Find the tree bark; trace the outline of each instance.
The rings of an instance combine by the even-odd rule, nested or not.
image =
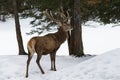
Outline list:
[[[2,15],[2,21],[5,22],[6,21],[5,16],[6,15]]]
[[[74,7],[72,12],[74,13],[72,13],[73,17],[71,23],[73,27],[73,31],[72,29],[71,34],[69,34],[68,44],[69,48],[69,55],[74,55],[80,57],[84,55],[83,47],[82,36],[82,31],[81,22],[80,7],[80,0],[74,0]]]
[[[23,42],[21,34],[20,25],[19,21],[19,17],[18,13],[17,8],[16,0],[13,0],[13,4],[14,14],[15,23],[16,33],[17,41],[18,43],[19,55],[25,55],[26,53],[23,46]]]

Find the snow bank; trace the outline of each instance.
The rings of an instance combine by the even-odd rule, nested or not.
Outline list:
[[[40,72],[35,62],[36,58],[36,56],[34,56],[31,62],[29,72],[29,77],[27,78],[25,78],[25,74],[26,62],[27,56],[0,56],[0,80],[120,80],[120,49],[116,49],[111,51],[101,54],[103,55],[95,56],[90,56],[79,58],[77,58],[69,56],[57,56],[56,64],[57,66],[57,71],[50,71],[50,61],[49,56],[43,56],[41,62],[41,64],[45,72],[45,73],[43,76]]]
[[[120,49],[116,49],[111,51],[110,51],[103,54],[95,57],[91,59],[85,61],[77,65],[70,67],[66,69],[64,69],[55,73],[49,76],[53,76],[50,78],[45,80],[120,80]]]

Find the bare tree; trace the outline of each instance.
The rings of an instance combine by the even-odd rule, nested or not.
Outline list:
[[[26,53],[23,46],[23,42],[21,32],[20,26],[19,17],[18,13],[16,0],[13,0],[13,3],[14,15],[15,22],[16,34],[18,45],[19,51],[19,55],[25,55]]]
[[[82,38],[82,34],[81,19],[80,4],[80,0],[74,0],[74,7],[72,12],[73,18],[72,16],[72,21],[73,31],[72,29],[71,34],[69,34],[68,44],[69,48],[69,53],[70,55],[74,55],[79,57],[84,55],[83,46]]]

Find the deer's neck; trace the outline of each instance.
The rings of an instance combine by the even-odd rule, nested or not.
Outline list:
[[[62,43],[66,40],[67,36],[67,32],[66,32],[61,28],[59,28],[57,34],[56,32],[56,37],[58,41],[58,42]]]

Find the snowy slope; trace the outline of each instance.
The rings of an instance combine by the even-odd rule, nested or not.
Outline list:
[[[76,58],[68,56],[57,56],[57,70],[56,72],[48,70],[50,69],[50,65],[49,56],[43,56],[41,62],[41,64],[45,72],[45,74],[43,75],[40,73],[38,68],[35,62],[36,56],[33,57],[30,67],[29,76],[30,77],[26,79],[25,76],[25,72],[26,62],[27,56],[0,56],[0,80],[120,80],[120,49],[116,49],[111,51],[101,54],[103,55],[95,56],[89,56],[80,58]]]
[[[54,74],[50,75],[54,77],[50,77],[52,78],[47,80],[120,80],[120,49],[115,49],[115,50],[104,53],[103,55],[97,56],[84,62],[74,66],[70,67],[66,69],[64,69],[55,73],[54,75],[52,75]]]

